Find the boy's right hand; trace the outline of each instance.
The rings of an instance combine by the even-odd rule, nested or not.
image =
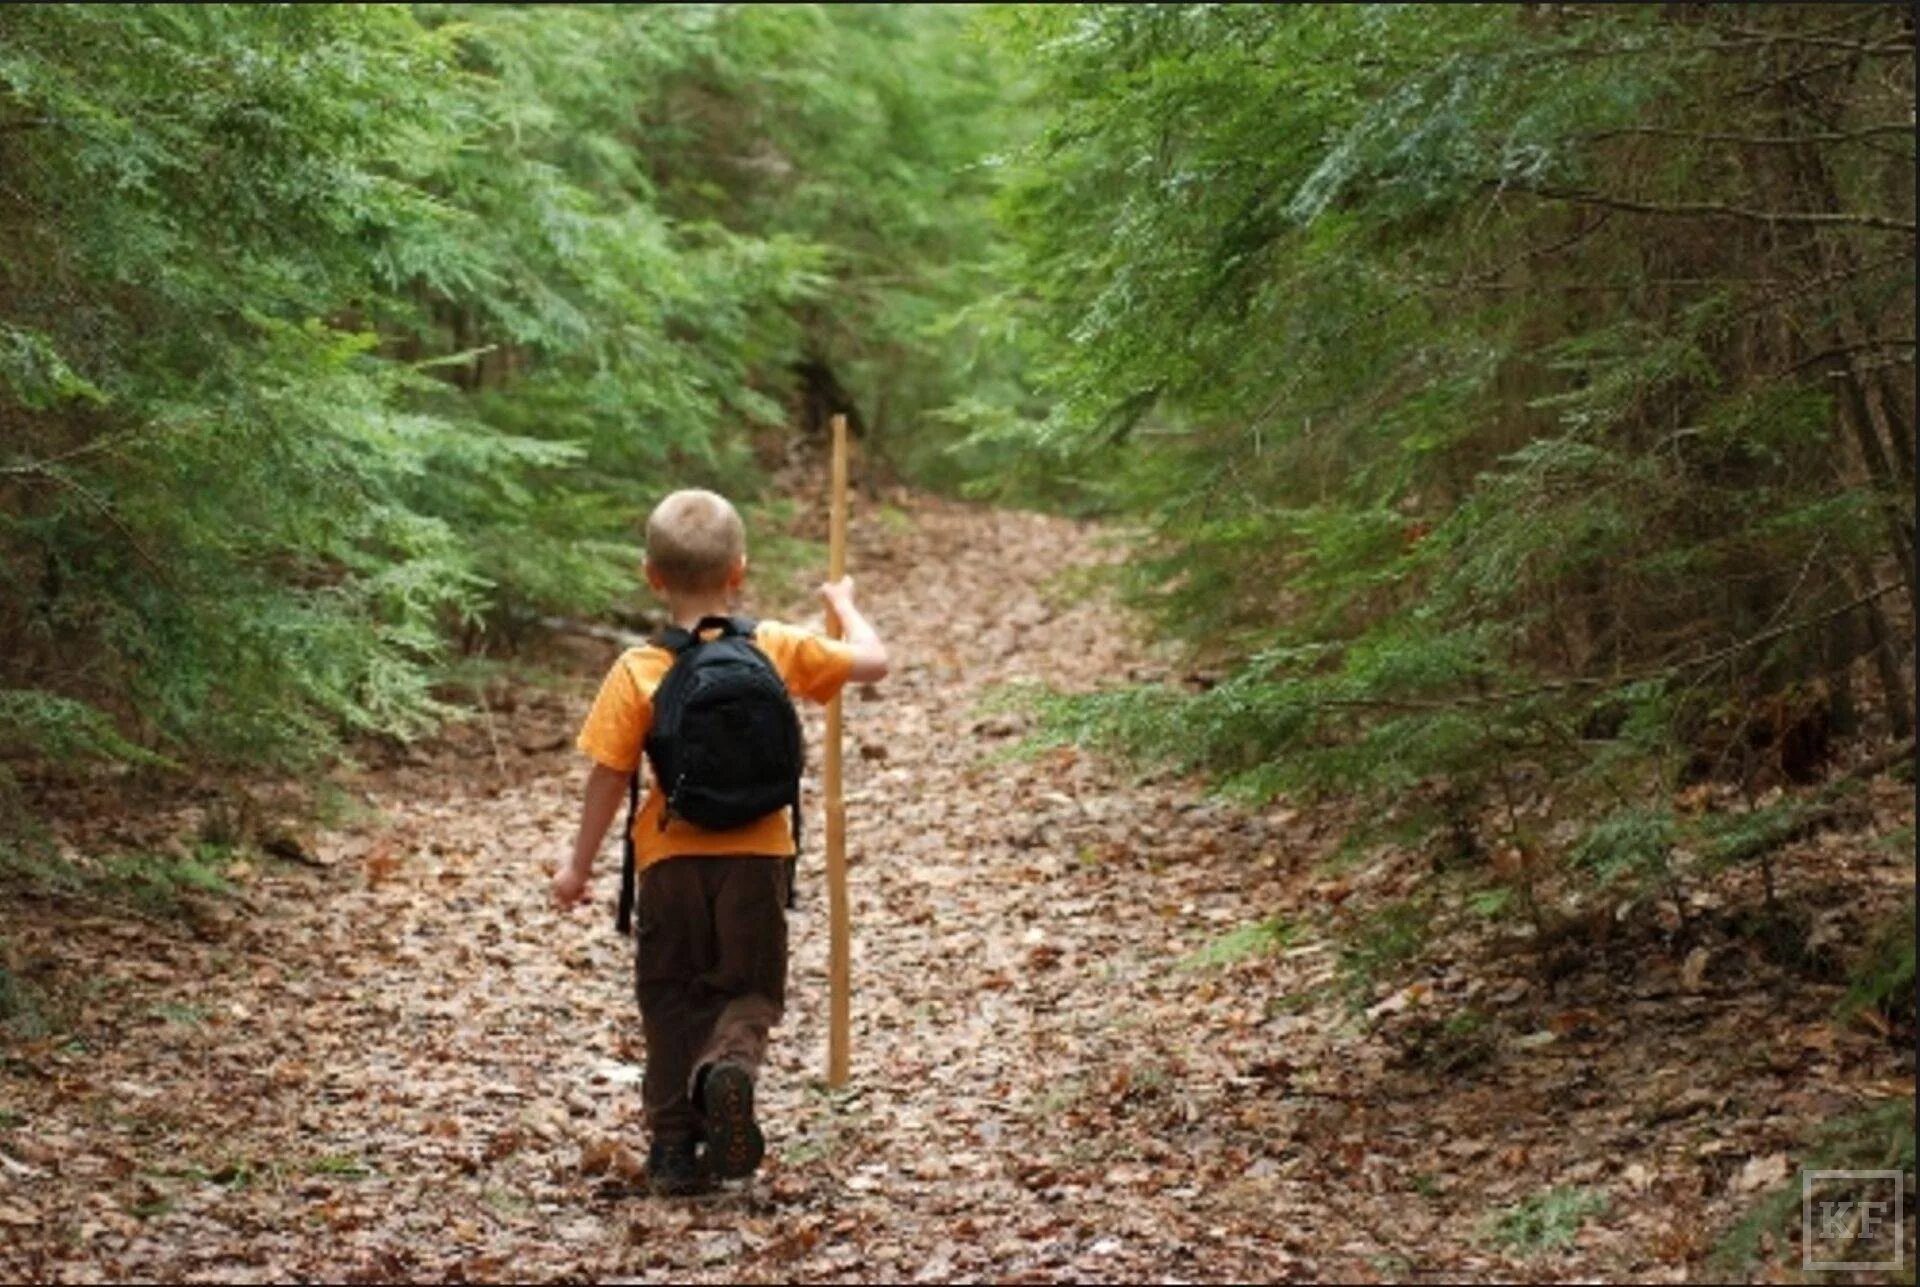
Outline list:
[[[552,879],[550,889],[553,904],[557,910],[566,911],[577,905],[586,894],[590,876],[588,872],[577,868],[570,861],[561,864]]]

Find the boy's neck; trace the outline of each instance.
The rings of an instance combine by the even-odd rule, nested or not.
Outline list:
[[[668,614],[672,623],[684,629],[691,629],[704,617],[730,615],[731,606],[728,595],[722,594],[715,596],[702,596],[668,600]]]

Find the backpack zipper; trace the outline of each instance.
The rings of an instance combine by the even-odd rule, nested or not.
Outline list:
[[[674,802],[678,792],[684,784],[685,776],[684,770],[676,779],[673,789],[665,793],[665,801],[658,830],[664,832],[675,817]]]

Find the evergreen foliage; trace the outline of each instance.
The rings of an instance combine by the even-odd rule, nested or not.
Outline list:
[[[1835,736],[1911,732],[1913,512],[1911,24],[1899,7],[1004,6],[982,17],[929,6],[770,6],[27,6],[0,15],[0,572],[0,759],[312,765],[357,733],[409,737],[441,717],[448,644],[549,614],[605,612],[632,590],[633,520],[668,482],[716,482],[746,494],[778,434],[851,408],[872,451],[916,477],[1100,506],[1144,533],[1122,583],[1192,654],[1188,681],[1054,701],[1053,733],[1174,760],[1252,798],[1333,792],[1391,802],[1374,814],[1399,832],[1442,823],[1484,853],[1554,854],[1597,879],[1670,886],[1686,864],[1753,861],[1817,822],[1767,790],[1819,777]],[[1738,783],[1751,812],[1701,818],[1675,792],[1702,779]]]
[[[702,480],[754,491],[754,431],[787,421],[796,363],[834,363],[857,405],[888,408],[867,418],[884,451],[916,459],[928,409],[953,399],[969,359],[935,321],[964,293],[991,231],[978,166],[996,92],[962,15],[814,7],[44,6],[0,10],[0,622],[0,756],[295,765],[322,761],[346,734],[413,735],[446,712],[433,693],[449,637],[522,616],[606,610],[632,591],[635,519],[666,486]]]
[[[1913,74],[1911,18],[1899,7],[1537,6],[1089,6],[1007,11],[998,38],[1031,64],[1047,126],[1014,166],[1002,199],[1027,295],[1005,306],[1023,327],[1044,414],[1005,409],[976,419],[980,443],[1021,443],[1032,468],[1063,474],[1147,533],[1124,587],[1191,650],[1190,680],[1053,701],[1052,732],[1212,772],[1248,797],[1330,792],[1381,800],[1386,821],[1469,822],[1491,851],[1563,855],[1604,877],[1663,874],[1700,827],[1672,817],[1673,792],[1705,778],[1739,783],[1749,798],[1820,775],[1832,737],[1857,731],[1910,735],[1913,565]]]

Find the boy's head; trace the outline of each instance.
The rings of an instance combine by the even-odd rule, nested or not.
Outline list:
[[[711,491],[690,489],[673,492],[652,510],[646,526],[646,578],[656,591],[669,595],[717,594],[737,588],[745,573],[744,525],[734,506],[723,497]]]

